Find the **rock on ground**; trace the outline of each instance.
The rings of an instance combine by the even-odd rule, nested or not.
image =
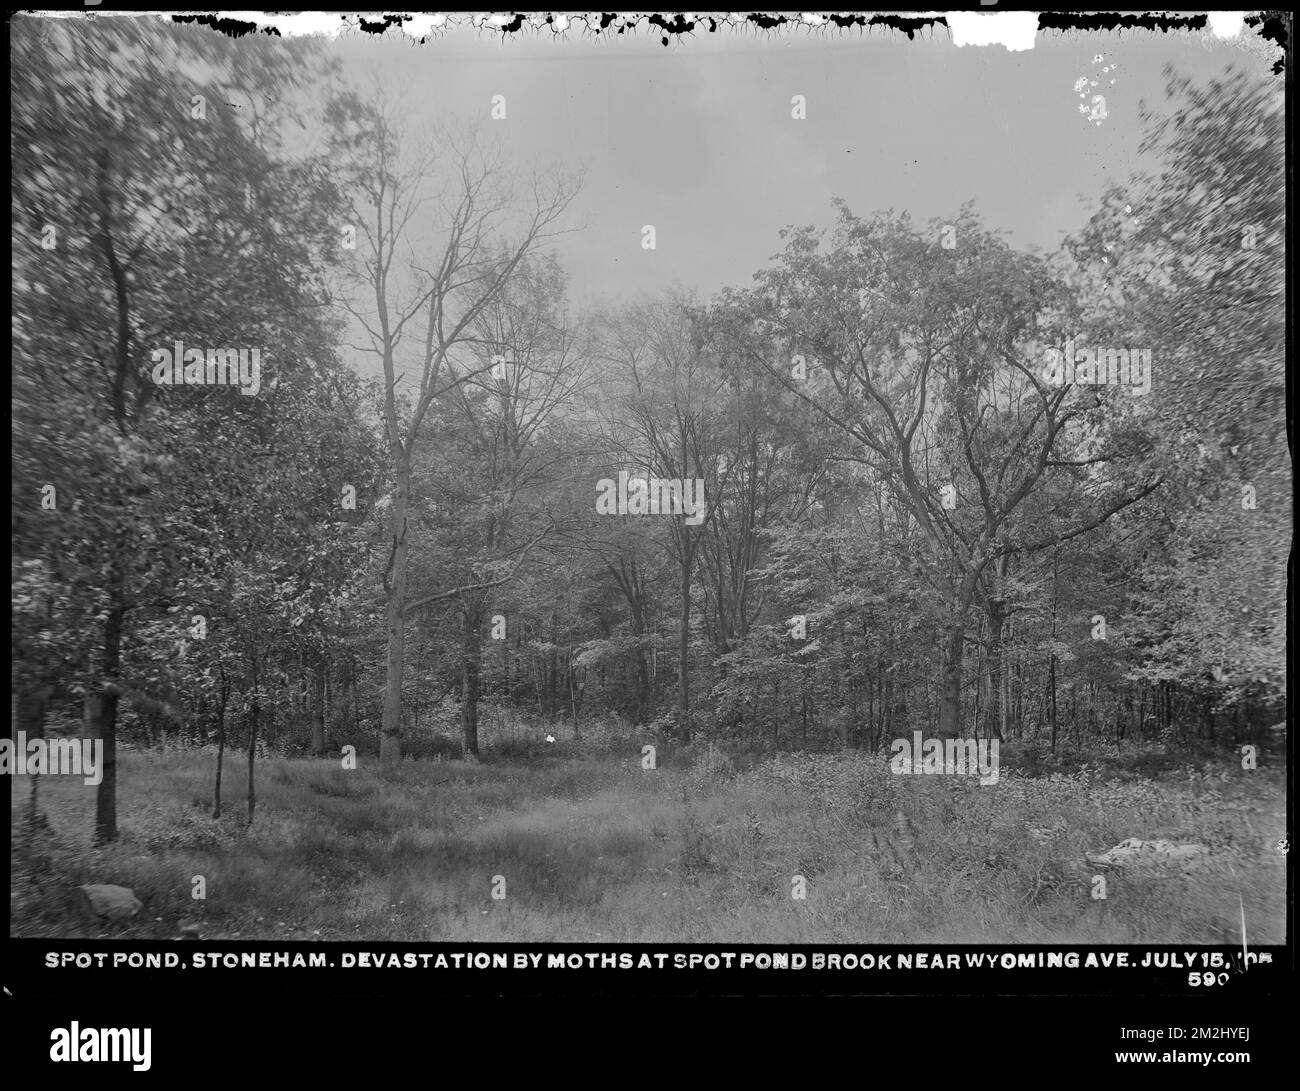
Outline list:
[[[1129,838],[1105,853],[1097,854],[1086,854],[1088,863],[1099,866],[1147,866],[1164,863],[1190,864],[1199,860],[1210,852],[1206,846],[1194,844],[1179,845],[1167,840],[1143,841],[1137,838]]]
[[[131,889],[120,886],[105,884],[87,884],[77,888],[82,900],[84,908],[93,916],[114,920],[126,919],[135,916],[142,907],[141,901],[136,897]]]

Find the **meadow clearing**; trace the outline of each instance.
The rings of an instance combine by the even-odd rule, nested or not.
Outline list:
[[[14,777],[10,931],[16,936],[171,938],[190,924],[206,939],[435,941],[1239,943],[1243,908],[1250,943],[1285,943],[1285,766],[1280,757],[1247,771],[1230,751],[1194,756],[1153,746],[1051,757],[1008,745],[998,784],[980,787],[976,777],[894,775],[886,753],[792,753],[762,760],[732,757],[711,746],[663,754],[655,770],[644,769],[637,740],[544,740],[485,746],[484,761],[407,760],[388,776],[364,753],[350,770],[337,758],[270,757],[258,763],[257,821],[249,827],[244,807],[245,760],[226,755],[224,816],[212,818],[213,751],[190,748],[125,749],[119,756],[121,838],[102,849],[91,847],[95,790],[72,777],[42,777],[38,795],[47,821],[33,827],[26,814],[31,778]],[[1084,859],[1133,836],[1205,845],[1210,851],[1195,868],[1109,869],[1104,900],[1093,897],[1095,868]],[[114,883],[134,889],[144,908],[129,922],[90,921],[75,911],[69,893],[81,883]],[[205,898],[191,897],[201,875]]]

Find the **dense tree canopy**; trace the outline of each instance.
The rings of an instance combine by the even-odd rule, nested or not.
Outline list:
[[[70,730],[78,717],[113,750],[114,739],[245,746],[251,822],[258,746],[401,756],[481,752],[480,719],[504,708],[581,736],[586,722],[619,716],[648,739],[707,740],[751,748],[879,747],[907,731],[1024,739],[1247,736],[1276,719],[1285,695],[1285,568],[1292,516],[1284,402],[1282,109],[1276,93],[1238,73],[1202,88],[1169,73],[1167,103],[1148,112],[1149,148],[1163,167],[1102,192],[1088,226],[1050,256],[1019,252],[970,205],[933,224],[836,203],[831,228],[791,227],[752,285],[702,300],[674,291],[602,313],[578,314],[549,243],[582,198],[579,179],[508,162],[474,132],[407,133],[400,110],[329,82],[312,47],[115,20],[109,23],[19,20],[13,26],[13,347],[12,582],[15,703],[28,730]],[[158,360],[199,348],[195,376],[212,375],[214,351],[243,361],[235,384],[159,382]],[[653,518],[638,513],[640,482],[676,482],[678,507]],[[116,834],[112,775],[101,784],[97,837]],[[630,514],[608,515],[597,501],[609,482]],[[326,135],[309,149],[304,122]]]

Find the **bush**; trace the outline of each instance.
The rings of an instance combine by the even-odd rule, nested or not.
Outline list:
[[[680,726],[678,714],[676,708],[670,708],[647,723],[644,728],[645,732],[661,742],[675,740],[680,737]]]
[[[604,756],[613,755],[624,756],[630,753],[640,754],[640,747],[646,743],[655,741],[658,736],[652,736],[650,725],[634,725],[613,709],[593,707],[589,709],[583,709],[580,715],[580,749],[583,754]]]
[[[723,751],[711,743],[701,750],[693,748],[694,752],[691,756],[690,766],[685,776],[685,784],[691,791],[702,794],[730,780],[735,774],[732,762]]]
[[[529,760],[540,756],[541,750],[536,740],[532,738],[518,736],[504,737],[489,747],[483,747],[483,752],[491,757],[503,760]]]
[[[701,817],[689,806],[679,816],[679,835],[682,847],[678,863],[685,874],[696,874],[710,870],[714,865],[712,838],[704,826]]]

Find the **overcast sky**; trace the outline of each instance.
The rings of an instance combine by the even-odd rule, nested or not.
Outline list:
[[[363,89],[377,73],[401,92],[415,119],[483,117],[487,134],[503,141],[517,163],[557,159],[587,172],[573,220],[586,228],[559,241],[556,251],[572,275],[572,294],[579,305],[614,302],[677,283],[707,296],[725,284],[743,286],[781,245],[777,232],[785,224],[829,223],[831,197],[843,197],[859,215],[891,207],[922,221],[950,214],[971,198],[987,226],[1006,229],[1013,244],[1050,248],[1087,218],[1086,199],[1133,169],[1139,139],[1138,104],[1163,102],[1162,66],[1169,61],[1199,82],[1236,62],[1257,65],[1241,48],[1196,33],[1040,34],[1035,49],[1011,54],[1003,46],[954,48],[943,29],[913,43],[897,32],[721,31],[661,45],[657,36],[511,35],[456,31],[420,46],[394,37],[349,36],[335,44],[349,74]],[[1081,116],[1078,79],[1097,80],[1086,91],[1105,94],[1107,115],[1099,126]],[[487,121],[493,95],[506,96],[507,120]],[[640,249],[642,224],[657,228],[657,250]],[[807,120],[791,119],[791,99],[806,96]]]

